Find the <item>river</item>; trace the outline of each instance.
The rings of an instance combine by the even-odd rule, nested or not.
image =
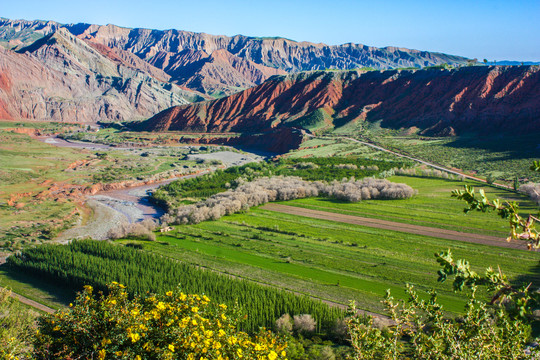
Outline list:
[[[93,211],[93,217],[85,224],[80,223],[60,234],[58,240],[65,241],[70,239],[90,237],[98,240],[106,239],[108,231],[124,223],[133,223],[141,221],[146,218],[160,218],[164,213],[164,209],[158,207],[149,201],[149,193],[158,187],[179,179],[191,178],[203,175],[216,169],[210,168],[199,173],[161,181],[150,184],[109,191],[103,191],[88,197],[86,203]],[[249,153],[240,153],[229,151],[212,152],[214,153],[190,155],[190,160],[203,159],[214,159],[221,160],[226,167],[241,165],[254,161],[260,161],[264,157]],[[98,150],[127,150],[132,148],[122,148],[96,143],[69,141],[56,137],[39,137],[35,139],[54,146]]]

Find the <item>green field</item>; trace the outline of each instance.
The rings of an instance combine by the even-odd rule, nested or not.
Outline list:
[[[495,179],[504,180],[511,184],[516,176],[520,178],[521,182],[538,181],[540,177],[529,170],[530,163],[540,157],[540,151],[538,147],[538,134],[521,135],[518,140],[512,135],[502,136],[504,135],[491,136],[483,134],[466,134],[455,137],[429,137],[413,135],[407,136],[393,136],[375,135],[371,139],[385,147],[393,149],[433,163],[456,168],[483,176],[492,175]]]
[[[539,283],[537,253],[499,248],[366,227],[284,214],[260,209],[253,209],[247,213],[228,216],[216,221],[177,227],[166,235],[158,236],[158,242],[141,242],[145,250],[228,274],[310,295],[345,305],[354,298],[364,310],[382,312],[381,300],[386,289],[391,289],[393,294],[403,298],[405,283],[411,283],[424,291],[432,287],[437,289],[448,311],[459,312],[464,302],[463,294],[454,294],[450,284],[439,284],[436,280],[437,265],[434,258],[434,253],[451,248],[457,257],[469,260],[477,271],[483,271],[486,267],[499,265],[512,278]],[[484,214],[460,214],[464,204],[450,197],[449,190],[463,184],[446,180],[396,177],[392,180],[407,182],[419,190],[419,195],[411,200],[367,201],[356,204],[347,204],[320,198],[290,201],[288,205],[297,205],[339,212],[374,216],[381,213],[383,218],[398,221],[393,216],[400,215],[401,221],[414,223],[425,214],[425,223],[437,227],[454,229],[460,224],[462,230],[491,234],[503,234],[507,226],[503,220]],[[497,231],[488,230],[495,227]]]
[[[474,213],[464,214],[465,203],[450,196],[452,190],[468,185],[474,186],[478,190],[483,188],[490,199],[495,198],[507,199],[511,201],[518,201],[524,214],[538,212],[537,207],[524,195],[488,186],[481,186],[479,182],[402,176],[394,176],[387,179],[394,182],[406,183],[418,191],[417,195],[410,199],[377,201],[369,200],[356,203],[341,202],[325,198],[312,198],[292,200],[283,204],[298,206],[316,210],[320,210],[364,217],[368,217],[380,219],[465,232],[507,237],[509,232],[508,222],[492,214]]]

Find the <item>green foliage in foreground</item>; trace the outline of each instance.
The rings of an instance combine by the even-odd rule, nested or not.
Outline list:
[[[473,270],[467,260],[455,260],[450,250],[436,255],[437,261],[441,267],[438,281],[443,282],[452,277],[455,291],[469,290],[469,298],[463,315],[455,319],[446,317],[434,291],[429,300],[421,300],[412,286],[407,285],[408,301],[395,301],[388,290],[384,304],[394,323],[391,331],[384,332],[373,327],[371,318],[362,319],[356,315],[354,302],[350,308],[350,315],[347,322],[357,359],[483,359],[520,359],[535,358],[540,351],[538,347],[528,347],[531,342],[531,325],[536,318],[535,313],[540,303],[540,294],[531,285],[516,285],[510,282],[500,269],[487,268],[483,276]],[[514,201],[504,204],[498,199],[489,201],[482,189],[477,197],[473,187],[465,186],[463,190],[455,190],[451,195],[467,202],[466,213],[474,210],[484,212],[495,210],[500,217],[510,220],[511,235],[509,240],[519,239],[529,241],[529,249],[538,247],[538,234],[533,225],[538,219],[531,215],[526,220],[517,213],[518,206]],[[484,286],[491,295],[491,300],[487,302],[477,299],[476,292]],[[534,171],[540,170],[536,163],[530,168]]]
[[[538,348],[527,348],[531,341],[531,324],[534,318],[533,312],[538,305],[539,297],[537,293],[529,290],[530,286],[514,287],[500,270],[486,269],[485,275],[480,275],[473,271],[466,260],[454,260],[451,251],[436,254],[437,261],[441,266],[439,273],[439,281],[444,281],[448,278],[454,278],[454,290],[468,290],[468,298],[463,315],[457,318],[447,318],[434,290],[429,300],[422,300],[412,286],[407,285],[408,301],[397,301],[387,292],[384,302],[386,308],[394,323],[391,331],[382,331],[373,327],[371,318],[361,318],[355,315],[355,303],[351,304],[347,322],[357,359],[459,359],[526,359],[539,352]],[[493,295],[491,301],[487,302],[478,299],[476,295],[478,289],[485,286]]]
[[[8,258],[8,265],[13,268],[50,281],[59,282],[79,290],[83,285],[88,284],[105,291],[109,282],[116,281],[126,284],[132,294],[144,294],[150,292],[163,293],[179,285],[184,292],[208,295],[215,300],[233,306],[236,301],[249,317],[241,323],[241,329],[252,332],[263,326],[270,327],[283,313],[298,314],[312,314],[322,329],[329,329],[343,315],[340,310],[306,297],[297,296],[287,292],[241,280],[234,279],[207,271],[166,258],[109,243],[85,240],[75,241],[68,245],[47,245],[25,250],[21,253]]]
[[[525,351],[531,340],[531,327],[525,320],[511,317],[502,306],[495,310],[484,302],[476,299],[473,290],[465,307],[464,315],[456,319],[446,318],[434,292],[428,301],[419,298],[413,287],[409,286],[407,290],[410,297],[407,301],[395,301],[389,292],[384,302],[395,324],[391,331],[383,331],[372,326],[372,319],[356,317],[354,305],[352,303],[348,325],[357,359],[423,359],[427,360],[466,359],[480,359],[484,360],[501,359],[521,359],[530,358]]]

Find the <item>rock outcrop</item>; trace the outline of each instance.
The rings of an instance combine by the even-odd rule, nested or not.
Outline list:
[[[367,122],[377,122],[383,127],[399,129],[416,127],[425,134],[440,135],[452,135],[468,132],[492,133],[511,132],[515,134],[540,131],[540,68],[536,66],[507,67],[501,66],[476,66],[450,70],[438,69],[364,72],[352,71],[328,72],[311,72],[285,76],[275,76],[260,85],[222,99],[167,109],[148,120],[139,124],[139,129],[154,131],[178,130],[200,132],[228,132],[255,133],[283,127],[330,130],[349,125],[361,125]]]

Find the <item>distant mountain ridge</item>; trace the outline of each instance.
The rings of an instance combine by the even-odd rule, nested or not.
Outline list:
[[[181,88],[168,82],[168,75],[146,63],[130,53],[87,42],[76,37],[66,29],[60,27],[16,52],[0,47],[0,119],[23,119],[87,123],[95,123],[99,121],[113,121],[142,120],[164,109],[175,105],[186,104],[193,100],[202,99],[201,95]]]
[[[419,67],[436,65],[444,63],[455,64],[464,64],[468,60],[463,57],[432,52],[413,50],[395,47],[377,48],[359,44],[346,44],[333,46],[306,42],[298,42],[282,38],[258,38],[239,35],[231,37],[177,30],[130,29],[111,25],[70,24],[64,25],[54,22],[0,19],[0,42],[11,48],[19,49],[62,26],[80,38],[112,48],[127,51],[167,73],[173,83],[208,94],[226,95],[261,83],[270,76],[294,72],[329,69],[351,69],[365,67],[384,69],[399,67]]]
[[[501,66],[475,66],[449,70],[440,69],[372,71],[366,72],[352,71],[312,72],[273,77],[260,85],[221,99],[167,109],[148,120],[138,124],[138,129],[150,131],[178,130],[200,132],[232,132],[255,133],[284,127],[305,129],[310,131],[331,130],[347,127],[353,128],[377,122],[382,127],[397,129],[417,128],[424,134],[441,136],[458,134],[466,132],[521,134],[540,131],[540,68],[536,66],[507,67]]]

